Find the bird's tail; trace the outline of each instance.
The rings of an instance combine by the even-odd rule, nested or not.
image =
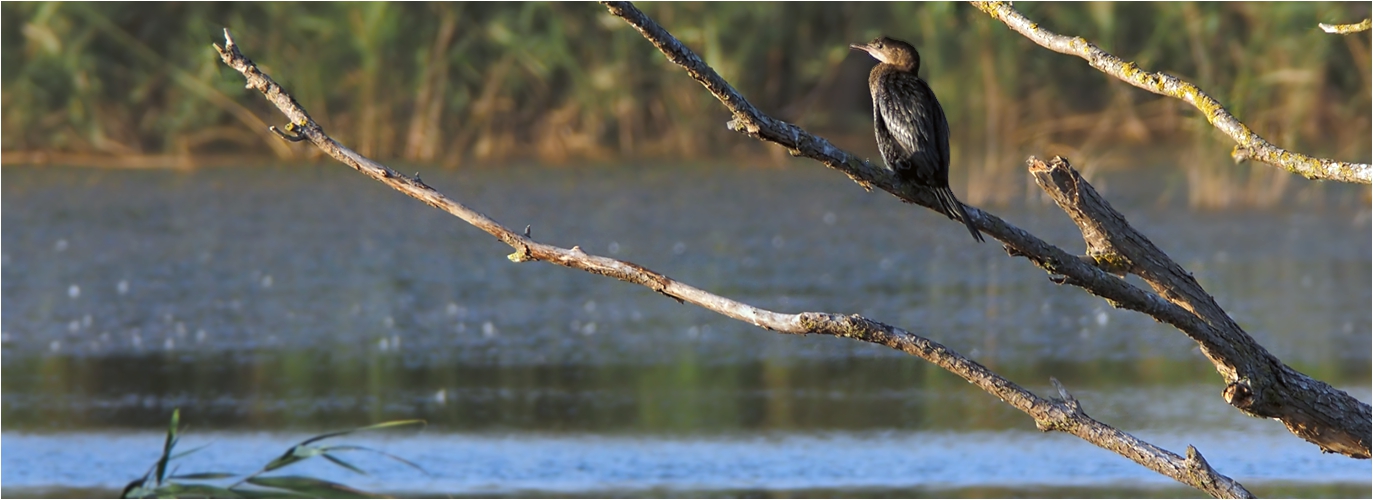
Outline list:
[[[944,213],[951,218],[963,222],[975,240],[979,242],[985,242],[984,238],[971,221],[963,205],[954,195],[952,191],[949,187],[945,186],[940,188],[935,188],[934,191]]]

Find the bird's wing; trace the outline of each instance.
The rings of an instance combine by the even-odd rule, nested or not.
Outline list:
[[[920,156],[934,166],[946,168],[949,162],[948,125],[942,108],[927,84],[913,74],[892,72],[887,75],[887,91],[875,99],[878,113],[881,117],[884,127],[894,141],[903,150],[905,159]],[[909,165],[892,164],[894,168],[908,168]]]

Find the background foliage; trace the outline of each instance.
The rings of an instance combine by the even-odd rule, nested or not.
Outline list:
[[[245,98],[241,81],[208,48],[226,25],[262,67],[293,92],[331,134],[370,157],[449,166],[530,159],[547,163],[768,154],[782,162],[786,153],[724,130],[724,109],[629,27],[592,3],[19,3],[3,3],[3,149],[11,159],[36,151],[109,155],[273,155],[282,161],[316,153],[286,145],[264,130],[277,113],[260,99]],[[695,50],[763,110],[827,135],[848,149],[873,153],[865,78],[872,61],[846,47],[882,33],[911,41],[922,51],[924,75],[939,94],[954,130],[955,184],[967,182],[968,201],[976,203],[1020,197],[1026,190],[1022,176],[1002,181],[1029,154],[1064,154],[1089,169],[1146,163],[1184,163],[1193,205],[1277,202],[1292,176],[1281,171],[1227,165],[1230,142],[1183,103],[1146,93],[1099,73],[1076,58],[1046,51],[963,3],[650,3],[641,7]],[[1026,15],[1061,33],[1086,37],[1117,56],[1197,82],[1255,130],[1283,147],[1349,161],[1370,160],[1369,36],[1333,36],[1316,29],[1317,22],[1353,22],[1369,15],[1368,3],[1089,3],[1017,5]],[[1145,161],[1128,148],[1162,144],[1175,154]]]

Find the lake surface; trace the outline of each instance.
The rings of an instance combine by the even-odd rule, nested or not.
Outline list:
[[[213,469],[251,471],[311,434],[391,419],[424,418],[427,429],[343,438],[416,461],[428,476],[376,456],[353,456],[370,477],[308,464],[301,470],[382,492],[436,496],[1196,496],[1195,492],[1071,436],[1038,433],[1030,419],[940,369],[891,349],[828,337],[777,335],[678,303],[637,286],[540,263],[511,264],[509,247],[453,218],[337,166],[217,169],[184,172],[3,168],[3,436],[3,495],[111,495],[155,461],[171,410],[181,408],[186,448],[211,443],[183,464],[183,472]],[[1050,375],[1064,382],[1092,416],[1180,454],[1192,443],[1222,472],[1267,496],[1370,496],[1370,463],[1321,454],[1274,422],[1244,417],[1220,400],[1221,380],[1191,342],[1173,329],[1048,280],[1044,272],[990,244],[973,244],[960,224],[878,192],[870,194],[824,168],[749,169],[689,167],[423,171],[425,182],[511,227],[531,226],[536,240],[631,261],[701,288],[773,310],[859,313],[936,339],[1045,396]],[[1369,209],[1354,186],[1326,185],[1326,201],[1264,211],[1192,212],[1157,194],[1166,182],[1146,173],[1107,173],[1100,185],[1132,222],[1195,276],[1233,317],[1274,354],[1298,369],[1370,401],[1370,280],[1373,270]],[[1058,208],[1033,204],[990,210],[1069,251],[1081,251],[1081,236]]]

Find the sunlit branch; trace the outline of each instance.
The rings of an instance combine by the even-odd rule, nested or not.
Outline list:
[[[1296,435],[1327,450],[1356,458],[1370,457],[1370,405],[1288,367],[1252,339],[1198,286],[1181,279],[1165,279],[1164,273],[1149,274],[1147,279],[1158,293],[1147,292],[1115,275],[1121,267],[1101,256],[1077,257],[984,211],[969,206],[970,217],[982,232],[1001,241],[1009,254],[1026,258],[1049,273],[1054,283],[1074,285],[1105,299],[1115,307],[1137,311],[1173,326],[1197,343],[1227,384],[1224,400],[1249,415],[1280,420]],[[605,2],[611,13],[625,20],[675,64],[683,68],[735,114],[728,127],[751,137],[783,146],[796,155],[811,158],[840,171],[867,187],[876,186],[903,200],[932,208],[933,199],[927,192],[896,182],[889,170],[877,168],[794,125],[767,116],[753,106],[691,50],[631,4],[623,2]],[[1134,262],[1172,263],[1166,255],[1151,245],[1134,256]],[[1128,225],[1111,225],[1123,231]]]
[[[640,266],[624,261],[588,254],[575,246],[569,249],[534,242],[526,232],[518,233],[434,190],[416,177],[407,177],[334,141],[289,94],[240,52],[226,28],[224,47],[215,46],[225,64],[242,73],[249,87],[259,91],[291,120],[285,130],[308,140],[335,159],[384,184],[453,215],[490,234],[516,250],[507,257],[514,262],[542,261],[642,285],[662,294],[765,329],[791,334],[823,334],[875,343],[912,354],[944,368],[1033,417],[1039,429],[1064,431],[1123,455],[1151,469],[1220,498],[1253,498],[1242,485],[1214,470],[1195,449],[1189,445],[1186,458],[1147,443],[1089,417],[1076,400],[1055,380],[1062,399],[1044,399],[936,342],[904,330],[859,316],[814,312],[791,314],[769,311],[701,290]]]
[[[1351,34],[1370,30],[1373,26],[1373,19],[1366,19],[1358,23],[1352,24],[1333,24],[1319,23],[1318,26],[1327,33],[1338,34]]]
[[[1373,183],[1373,165],[1362,163],[1352,163],[1313,157],[1283,149],[1267,141],[1233,116],[1219,102],[1191,83],[1161,72],[1148,72],[1103,50],[1082,37],[1069,37],[1052,32],[1027,18],[1006,2],[970,2],[975,6],[1037,44],[1056,52],[1080,57],[1088,61],[1092,67],[1137,87],[1162,95],[1177,98],[1194,106],[1218,129],[1233,139],[1237,144],[1231,155],[1237,161],[1253,159],[1279,167],[1307,178],[1367,184]]]

